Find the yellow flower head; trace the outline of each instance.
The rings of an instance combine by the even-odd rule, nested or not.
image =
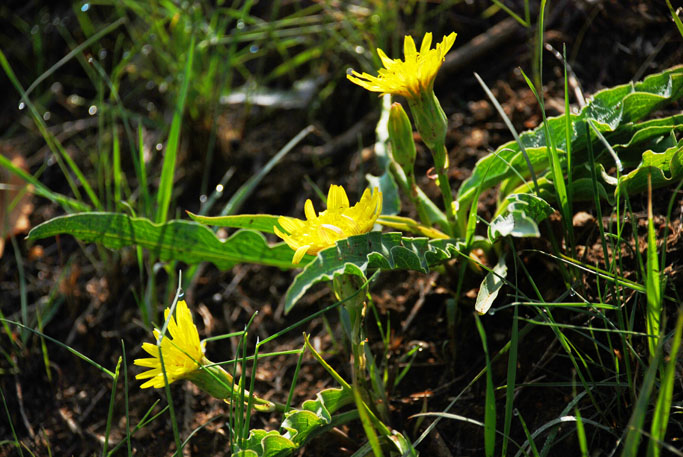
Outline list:
[[[279,225],[283,228],[284,232],[274,227],[275,233],[287,243],[295,252],[292,262],[298,264],[306,253],[314,255],[324,249],[334,245],[339,240],[352,236],[366,233],[371,230],[382,210],[382,195],[377,188],[372,192],[367,188],[358,203],[351,208],[345,191],[342,186],[332,185],[329,190],[327,200],[327,210],[320,212],[317,216],[310,198],[305,203],[305,210],[306,220],[282,216],[278,220]]]
[[[185,378],[200,369],[204,355],[204,348],[200,341],[197,329],[193,322],[191,313],[185,301],[180,299],[177,304],[175,315],[169,320],[168,332],[161,341],[160,345],[149,343],[143,343],[142,349],[153,357],[136,359],[133,364],[151,369],[136,375],[136,379],[150,379],[140,386],[143,388],[164,388],[165,382],[159,353],[161,349],[167,379],[169,384],[179,379]],[[154,335],[158,342],[160,331],[155,328]],[[164,318],[167,319],[171,309],[167,308],[164,313]]]
[[[404,61],[397,59],[390,59],[380,48],[376,49],[384,67],[378,71],[378,76],[373,76],[366,73],[359,73],[354,71],[346,77],[352,82],[370,91],[385,94],[401,95],[409,99],[418,97],[420,93],[432,90],[435,77],[444,60],[445,56],[452,46],[456,37],[456,32],[444,37],[435,49],[430,49],[432,41],[432,33],[426,33],[422,41],[420,51],[416,50],[415,42],[411,36],[404,36]]]

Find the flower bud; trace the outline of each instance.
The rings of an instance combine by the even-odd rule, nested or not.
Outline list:
[[[416,155],[416,151],[411,123],[405,111],[400,103],[393,103],[390,110],[388,125],[389,135],[392,147],[392,154],[395,160],[402,168],[406,175],[410,175],[413,171],[414,164]]]
[[[422,91],[418,97],[408,99],[412,114],[415,121],[416,127],[423,141],[431,151],[434,159],[436,170],[443,169],[446,165],[446,156],[444,148],[445,140],[447,129],[447,120],[444,112],[440,104],[433,91]]]
[[[202,363],[202,368],[187,374],[186,378],[194,384],[201,390],[218,399],[231,399],[234,395],[235,385],[232,376],[225,371],[220,366],[212,364],[208,359],[203,358]]]

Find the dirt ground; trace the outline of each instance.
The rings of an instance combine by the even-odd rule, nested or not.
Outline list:
[[[132,360],[142,354],[140,343],[152,340],[135,304],[142,287],[134,249],[113,252],[63,236],[29,243],[20,234],[6,244],[0,263],[0,309],[6,319],[20,320],[21,284],[25,284],[29,313],[47,303],[58,303],[48,321],[35,324],[50,337],[65,343],[112,370],[125,349],[130,423],[137,424],[156,400],[155,414],[166,401],[163,393],[139,389]],[[453,413],[482,420],[485,390],[483,381],[464,388],[486,364],[471,312],[481,277],[469,275],[459,305],[455,340],[450,340],[445,307],[455,289],[455,268],[425,275],[413,272],[383,273],[370,290],[381,319],[392,321],[391,348],[387,361],[392,377],[404,366],[398,359],[418,344],[421,348],[407,376],[390,395],[391,426],[415,440],[431,421],[411,418],[416,412],[441,411],[461,393]],[[530,71],[530,31],[517,25],[501,12],[482,20],[480,13],[489,2],[477,1],[460,3],[445,13],[458,35],[453,53],[463,56],[460,64],[444,68],[435,88],[449,120],[448,146],[453,189],[468,176],[476,160],[512,138],[473,76],[476,71],[490,86],[519,131],[537,126],[541,120],[540,111],[518,68]],[[40,339],[15,327],[8,327],[14,342],[1,335],[0,388],[7,406],[0,415],[0,456],[19,455],[6,441],[15,434],[34,455],[87,456],[101,453],[112,386],[109,378],[61,347],[45,341],[50,366],[46,367]],[[682,62],[683,46],[665,6],[648,1],[584,1],[552,1],[546,25],[545,41],[557,51],[565,42],[572,67],[584,94],[636,79]],[[364,174],[377,171],[371,150],[378,107],[358,86],[340,83],[325,105],[313,111],[315,130],[281,162],[247,202],[243,212],[302,215],[304,199],[315,197],[311,181],[324,191],[332,183],[345,185],[354,201],[365,186]],[[315,286],[287,316],[283,312],[284,293],[296,273],[245,264],[223,272],[210,264],[202,264],[186,294],[202,337],[240,331],[257,310],[250,342],[267,337],[335,301],[327,286]],[[220,112],[218,152],[212,157],[210,183],[217,183],[231,165],[238,170],[224,192],[229,196],[300,130],[312,122],[311,109],[234,108]],[[171,386],[182,437],[202,424],[207,424],[194,435],[184,455],[228,455],[227,406],[211,399],[188,383],[180,381]],[[538,327],[526,335],[519,350],[518,383],[572,381],[574,374],[551,331]],[[202,122],[186,124],[179,161],[177,208],[197,212],[209,130]],[[302,348],[304,331],[342,375],[350,377],[347,357],[338,351],[327,329],[340,341],[338,315],[333,312],[279,338],[260,351],[272,352]],[[483,455],[483,430],[473,424],[444,420],[419,448],[423,456]],[[571,399],[571,390],[550,384],[546,387],[520,388],[515,404],[531,430],[558,416]],[[261,359],[256,373],[256,390],[265,398],[285,402],[297,363],[296,355]],[[311,442],[298,455],[350,456],[366,438],[358,422],[354,422]],[[531,249],[551,250],[544,238],[516,243],[527,266],[549,300],[563,291],[553,291],[557,273],[553,261]],[[167,414],[137,432],[132,441],[133,455],[171,455],[176,448]],[[15,128],[11,137],[3,138],[3,154],[21,156],[32,173],[42,166],[49,153],[34,132]],[[683,196],[678,195],[666,241],[670,260],[669,290],[681,290],[682,214]],[[296,405],[335,383],[313,357],[304,358],[294,393]],[[543,71],[548,115],[563,113],[562,62],[546,51]],[[584,213],[575,222],[581,254],[589,261],[603,262],[595,218]],[[483,319],[493,354],[509,339],[512,311],[508,308]],[[17,112],[18,94],[4,78],[0,125],[30,125],[25,113]],[[462,48],[503,20],[512,25],[503,40],[462,53]],[[29,228],[61,213],[57,206],[35,196],[27,216]],[[115,444],[125,436],[124,386],[118,385],[110,442]],[[430,196],[438,197],[438,189],[425,173],[430,167],[427,150],[419,147],[416,168],[420,184]],[[207,358],[216,361],[234,358],[236,339],[208,344]],[[40,180],[55,191],[69,193],[58,169],[49,165]],[[670,191],[658,192],[655,205],[658,234],[662,237]],[[596,455],[610,453],[615,438],[597,433],[590,444]],[[257,413],[251,421],[254,428],[276,428],[279,416]],[[494,209],[495,194],[480,202],[480,215],[488,221]],[[497,385],[505,384],[506,366],[505,359],[493,365]],[[566,448],[554,455],[579,455],[575,437],[562,441]],[[624,269],[635,278],[636,260],[632,252],[624,252]],[[167,283],[163,267],[142,274],[154,276],[162,291]],[[635,213],[645,214],[646,196],[633,199]],[[380,355],[381,343],[373,327],[368,342]],[[19,58],[26,45],[4,50],[10,60]],[[36,16],[36,3],[20,12],[27,21]],[[607,386],[595,395],[606,404],[613,395]],[[624,414],[613,414],[614,429],[622,431]],[[594,301],[598,292],[589,277],[585,286]],[[591,203],[576,203],[575,210],[592,213]],[[566,311],[555,318],[571,323],[578,319]],[[512,430],[515,441],[525,441],[522,428]],[[63,45],[54,44],[56,59],[66,53]],[[503,292],[496,305],[513,300]],[[646,223],[638,234],[643,250]],[[631,405],[621,404],[606,411],[628,409]],[[666,108],[680,113],[680,104]],[[449,30],[434,30],[436,38]],[[69,21],[68,9],[59,10]],[[125,446],[115,455],[125,455]]]

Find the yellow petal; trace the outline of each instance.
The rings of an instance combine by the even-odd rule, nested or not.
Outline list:
[[[428,52],[431,46],[432,40],[432,33],[428,31],[423,38],[421,43],[420,54],[423,54]]]
[[[155,368],[159,367],[159,362],[158,358],[143,358],[139,359],[135,359],[134,361],[134,365],[144,367],[151,368]]]
[[[164,386],[163,382],[159,383],[157,379],[152,379],[139,386],[143,389],[152,387],[156,388],[160,388],[164,387]]]
[[[297,249],[296,249],[292,262],[294,264],[298,264],[302,259],[306,253],[310,246],[302,246]]]
[[[336,185],[332,185],[328,191],[327,204],[328,210],[333,210],[347,208],[349,207],[349,202],[348,197],[343,187]]]
[[[437,48],[439,52],[440,58],[443,59],[449,50],[450,50],[454,43],[457,35],[454,31],[452,33],[442,39],[442,42],[437,45]]]
[[[415,43],[412,37],[407,34],[404,39],[404,53],[405,61],[407,62],[410,60],[415,60],[417,53]]]
[[[306,219],[310,221],[316,218],[317,216],[315,212],[313,204],[311,200],[307,199],[305,203],[304,208]]]
[[[155,344],[149,343],[144,343],[143,342],[142,349],[150,355],[154,357],[158,357],[158,348]]]
[[[384,67],[388,69],[389,68],[395,63],[394,60],[389,58],[384,52],[384,51],[379,48],[377,48],[377,52]]]
[[[296,232],[300,227],[300,220],[293,218],[286,217],[282,216],[283,217],[278,218],[278,222],[281,227],[289,234]]]

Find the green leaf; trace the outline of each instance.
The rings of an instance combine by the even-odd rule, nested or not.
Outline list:
[[[522,237],[538,237],[540,234],[537,224],[554,212],[553,208],[543,199],[531,194],[525,194],[522,193],[509,195],[501,206],[506,212],[497,216],[491,223],[488,229],[488,234],[489,238],[492,242],[501,237],[507,236]]]
[[[371,188],[378,187],[382,193],[383,198],[382,207],[382,214],[391,215],[399,214],[401,206],[397,182],[393,177],[389,170],[391,163],[390,154],[388,150],[389,140],[388,124],[391,101],[391,95],[385,95],[382,99],[382,112],[375,129],[377,141],[375,142],[374,149],[376,160],[382,171],[381,176],[374,176],[370,174],[366,174],[366,178]]]
[[[89,205],[72,198],[63,195],[53,191],[48,188],[32,175],[12,163],[8,158],[1,154],[0,155],[0,165],[33,186],[35,194],[48,199],[52,202],[60,204],[63,209],[67,211],[84,211],[90,209]]]
[[[244,228],[251,229],[266,233],[274,233],[275,226],[282,230],[277,221],[279,216],[263,214],[249,214],[226,216],[211,217],[198,215],[187,211],[188,216],[195,221],[207,225],[230,228]]]
[[[452,258],[463,249],[463,243],[452,239],[429,240],[425,238],[412,238],[404,237],[399,233],[389,233],[371,232],[366,234],[354,236],[338,241],[335,246],[320,252],[295,278],[287,292],[285,300],[285,312],[289,312],[295,304],[311,286],[319,282],[332,279],[339,274],[352,274],[362,276],[370,269],[390,270],[403,269],[428,272],[431,267]]]
[[[261,429],[251,429],[245,444],[245,448],[233,452],[232,457],[283,457],[291,454],[291,452],[297,448],[297,445],[283,436],[277,430],[269,431]]]
[[[680,179],[683,175],[683,139],[675,146],[667,149],[661,153],[657,153],[650,150],[643,152],[641,161],[637,168],[622,177],[619,181],[619,185],[626,188],[629,196],[646,190],[648,186],[648,176],[652,175],[652,189],[665,186],[671,183],[671,181]]]
[[[221,240],[208,228],[194,221],[175,220],[161,224],[155,224],[144,218],[135,218],[121,213],[104,213],[90,212],[58,217],[37,226],[30,231],[28,238],[34,240],[61,234],[69,234],[83,241],[99,243],[110,249],[118,249],[126,246],[135,245],[149,249],[153,256],[164,261],[175,260],[193,264],[208,260],[221,269],[228,269],[238,263],[247,262],[286,268],[296,268],[291,262],[292,250],[283,243],[269,246],[262,234],[249,230],[240,230],[225,240]]]
[[[533,219],[521,211],[511,211],[503,215],[499,216],[493,221],[489,227],[489,240],[494,241],[501,237],[510,236],[521,238],[526,237],[540,237],[540,232],[536,223]]]
[[[370,188],[378,188],[382,193],[382,214],[389,215],[395,215],[399,213],[401,209],[398,187],[392,175],[387,171],[378,177],[368,174],[366,176]]]
[[[281,435],[276,431],[271,431],[263,438],[262,443],[264,451],[262,455],[265,457],[282,457],[290,454],[298,447],[297,444]]]
[[[391,435],[387,437],[394,445],[399,452],[401,457],[418,457],[418,452],[413,446],[410,440],[397,431],[392,431]]]
[[[574,163],[581,163],[586,153],[586,135],[579,135],[579,126],[587,120],[592,119],[597,130],[601,132],[611,144],[621,144],[631,142],[641,129],[658,127],[657,122],[635,124],[641,119],[665,102],[675,101],[683,95],[683,66],[677,66],[646,78],[642,82],[614,87],[596,93],[578,115],[570,113],[571,135],[566,135],[566,115],[547,119],[548,133],[556,147],[562,166],[566,166],[566,140],[570,138]],[[483,191],[509,178],[518,179],[516,175],[529,176],[529,171],[519,145],[512,141],[501,146],[493,153],[478,161],[470,178],[463,182],[458,193],[458,200],[461,207],[468,205],[474,197],[478,187]],[[546,150],[547,145],[543,124],[533,130],[522,133],[519,137],[528,154],[533,169],[539,173],[548,169]],[[661,135],[664,129],[641,134],[635,141],[641,141],[648,135]],[[680,118],[673,117],[661,123],[676,126],[681,122]],[[591,141],[598,141],[591,136]]]
[[[392,215],[382,215],[377,219],[377,223],[383,226],[392,228],[399,231],[412,233],[434,239],[448,239],[449,236],[435,228],[424,225],[408,217]]]
[[[475,310],[481,315],[486,314],[504,284],[504,279],[507,275],[507,266],[505,262],[505,257],[501,256],[498,261],[497,265],[486,276],[482,282],[479,290],[475,304]]]
[[[352,401],[352,397],[348,389],[336,388],[330,388],[317,393],[316,400],[306,400],[302,405],[302,409],[313,412],[318,416],[323,418],[329,422],[331,421],[331,415],[339,409]]]
[[[241,450],[243,451],[239,451],[232,454],[232,457],[259,457],[258,453],[252,450]]]
[[[282,434],[277,431],[267,431],[260,429],[252,429],[246,441],[244,449],[237,449],[231,456],[268,457],[282,457],[290,455],[314,435],[323,431],[333,420],[332,414],[342,407],[352,403],[353,399],[351,391],[347,388],[331,388],[317,392],[315,400],[308,400],[304,402],[301,409],[294,409],[287,412],[280,428],[284,430]]]
[[[612,147],[618,154],[625,166],[637,165],[643,150],[651,149],[656,152],[662,152],[666,149],[675,145],[676,141],[671,142],[671,137],[675,138],[675,134],[683,131],[683,114],[673,116],[634,124],[632,128],[633,134],[631,138],[626,143],[616,144]]]
[[[591,178],[579,178],[572,181],[572,194],[574,201],[590,201],[594,199],[594,190]],[[610,194],[606,191],[604,186],[600,182],[596,182],[598,189],[599,197],[609,202],[610,205],[613,205],[615,201]],[[541,196],[545,197],[545,195],[542,188]]]

